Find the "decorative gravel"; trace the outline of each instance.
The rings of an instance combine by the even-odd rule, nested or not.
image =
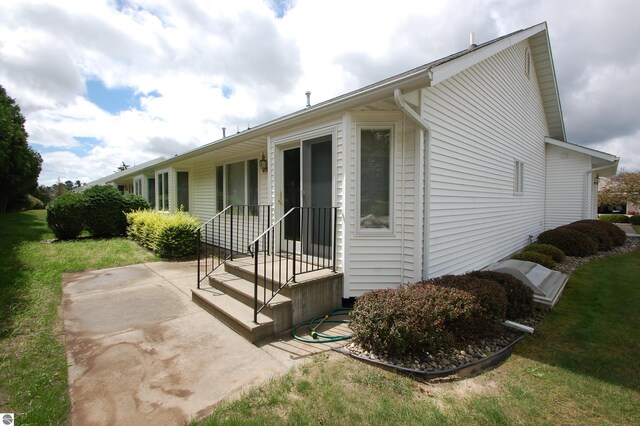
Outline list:
[[[429,372],[434,372],[453,369],[484,359],[501,350],[523,334],[519,331],[515,331],[502,325],[496,332],[494,337],[482,339],[475,342],[468,342],[458,347],[445,352],[440,352],[419,358],[406,357],[390,359],[378,354],[364,350],[358,345],[352,342],[343,348],[357,356],[386,364],[391,367],[397,367]],[[568,256],[564,262],[557,265],[556,270],[569,275],[575,271],[578,267],[592,260],[617,254],[630,252],[640,248],[640,237],[628,237],[624,245],[605,252],[600,252],[592,256],[582,258]],[[530,317],[517,320],[516,322],[535,328],[536,324],[541,321],[549,308],[537,306]]]

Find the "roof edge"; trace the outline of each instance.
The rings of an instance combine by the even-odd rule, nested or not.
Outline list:
[[[567,149],[576,152],[591,156],[603,160],[613,163],[617,162],[621,159],[614,155],[575,144],[551,138],[552,137],[545,137],[545,143]]]

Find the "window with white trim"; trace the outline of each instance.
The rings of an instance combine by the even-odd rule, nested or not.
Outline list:
[[[185,171],[177,171],[176,174],[176,191],[177,207],[183,211],[188,212],[189,210],[189,173]]]
[[[358,205],[360,229],[391,230],[391,189],[393,140],[392,135],[393,127],[374,127],[372,128],[359,128],[358,132],[359,146],[359,194]]]
[[[522,195],[524,192],[524,163],[515,159],[514,168],[514,195]]]
[[[143,177],[139,176],[141,177],[138,177],[134,178],[134,194],[138,196],[143,196]]]
[[[216,166],[216,205],[217,211],[221,211],[226,207],[230,205],[258,205],[258,159],[251,159],[223,165]]]
[[[169,172],[165,171],[157,174],[157,183],[158,191],[157,189],[158,206],[158,210],[169,210]]]

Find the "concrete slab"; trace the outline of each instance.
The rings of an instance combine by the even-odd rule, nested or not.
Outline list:
[[[208,414],[219,401],[238,394],[244,389],[286,372],[292,364],[275,358],[266,351],[253,345],[192,303],[181,287],[162,277],[179,277],[179,269],[189,270],[185,265],[169,265],[148,264],[77,274],[66,274],[63,278],[63,313],[69,365],[69,382],[72,405],[71,423],[75,425],[150,424],[179,424]]]

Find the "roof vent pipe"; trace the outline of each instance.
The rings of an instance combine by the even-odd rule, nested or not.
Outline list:
[[[309,108],[311,106],[310,101],[310,97],[311,93],[312,92],[308,91],[305,93],[306,97],[306,108]]]
[[[468,50],[472,50],[476,48],[477,46],[477,44],[475,44],[475,36],[473,32],[471,32],[469,36],[469,45]]]
[[[226,127],[222,127],[222,130],[223,138],[227,137],[226,136]]]

